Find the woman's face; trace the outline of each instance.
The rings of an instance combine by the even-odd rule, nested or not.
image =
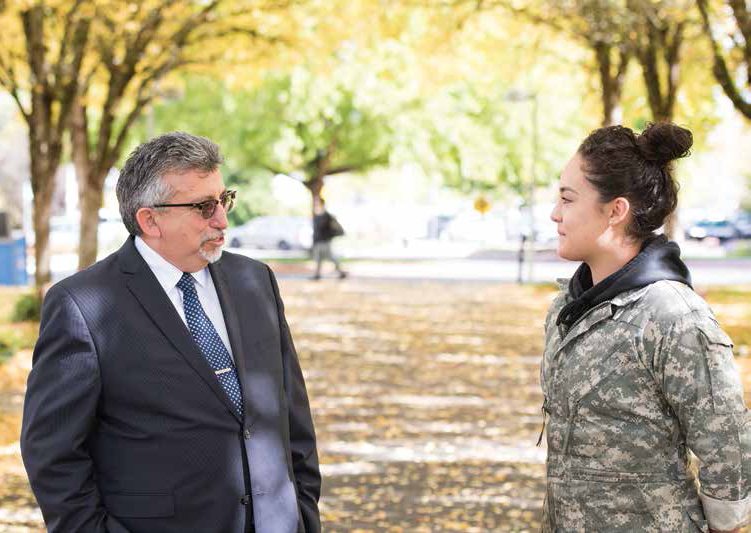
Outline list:
[[[560,257],[568,260],[590,262],[603,252],[603,247],[610,238],[607,204],[601,203],[598,192],[586,178],[582,170],[582,158],[578,152],[569,161],[561,175],[557,201],[550,217],[556,223],[559,236],[557,252]]]

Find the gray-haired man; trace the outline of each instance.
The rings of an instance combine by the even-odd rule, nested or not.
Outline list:
[[[303,378],[273,274],[264,264],[221,251],[235,192],[226,190],[218,168],[222,160],[217,147],[205,138],[173,132],[156,138],[134,150],[124,167],[116,187],[123,220],[131,235],[121,249],[92,267],[58,283],[47,294],[26,397],[21,443],[25,467],[50,532],[181,532],[192,531],[284,533],[321,531],[317,504],[320,482],[314,430]]]

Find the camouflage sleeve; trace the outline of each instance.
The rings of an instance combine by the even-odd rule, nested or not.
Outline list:
[[[678,418],[688,447],[700,460],[699,478],[701,483],[701,497],[710,529],[731,530],[747,523],[751,514],[751,419],[744,403],[742,385],[739,372],[732,353],[732,342],[711,316],[697,312],[686,316],[671,325],[656,354],[656,366],[665,396]]]

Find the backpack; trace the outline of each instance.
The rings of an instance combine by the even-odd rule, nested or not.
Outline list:
[[[330,215],[329,218],[328,228],[329,234],[332,238],[342,236],[346,233],[343,228],[336,218],[332,215]]]

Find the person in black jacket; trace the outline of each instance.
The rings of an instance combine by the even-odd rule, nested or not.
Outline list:
[[[331,242],[334,238],[344,234],[343,229],[335,217],[328,212],[325,207],[325,201],[321,198],[315,205],[313,221],[313,258],[316,263],[316,270],[312,279],[317,280],[321,279],[321,269],[324,258],[330,260],[334,265],[340,279],[346,278],[347,273],[343,271],[338,260],[333,254],[331,246]]]
[[[53,286],[46,296],[25,399],[21,443],[23,461],[49,533],[182,533],[186,532],[263,533],[320,533],[318,502],[321,484],[314,431],[305,384],[274,275],[265,264],[221,250],[235,192],[226,189],[218,168],[222,161],[217,146],[205,138],[170,132],[139,146],[130,156],[118,179],[117,193],[124,222],[131,235],[116,253]]]

